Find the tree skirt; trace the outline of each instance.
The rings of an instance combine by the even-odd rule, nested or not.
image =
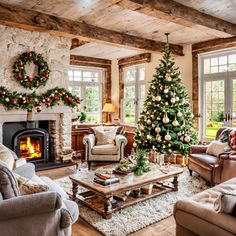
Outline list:
[[[180,199],[184,199],[192,196],[197,193],[202,191],[208,188],[207,184],[205,180],[198,176],[190,176],[188,171],[186,168],[183,173],[179,177],[179,188],[178,192],[170,192],[145,201],[113,213],[111,219],[103,219],[101,215],[81,204],[79,204],[80,216],[82,218],[103,234],[107,236],[124,236],[141,229],[166,218],[172,215],[173,210],[173,206],[176,201]],[[72,186],[70,181],[68,177],[56,180],[57,183],[67,191],[71,191]],[[80,192],[84,191],[83,187],[78,189]]]

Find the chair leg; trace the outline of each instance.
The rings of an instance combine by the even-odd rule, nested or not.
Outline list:
[[[193,170],[189,169],[190,176],[192,176],[192,171]]]
[[[88,163],[88,170],[91,170],[91,161],[86,162]]]

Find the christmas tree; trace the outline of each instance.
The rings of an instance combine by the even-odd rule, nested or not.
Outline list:
[[[196,143],[197,135],[194,129],[193,116],[190,105],[188,101],[188,96],[185,87],[181,81],[181,77],[179,69],[175,64],[174,60],[171,56],[168,40],[168,33],[167,36],[167,43],[165,47],[164,55],[160,62],[159,67],[157,68],[150,85],[146,100],[145,101],[143,110],[140,115],[137,128],[135,134],[135,138],[134,147],[148,151],[153,149],[160,153],[166,153],[170,155],[176,153],[180,153],[184,156],[188,155],[189,148],[191,145]]]

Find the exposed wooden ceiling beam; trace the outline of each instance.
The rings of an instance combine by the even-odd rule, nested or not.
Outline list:
[[[128,66],[138,64],[149,62],[151,61],[151,54],[149,53],[145,53],[137,55],[124,58],[118,60],[118,65],[121,66]]]
[[[112,61],[111,60],[98,58],[92,57],[83,56],[75,55],[70,55],[70,61],[73,62],[73,61],[80,62],[85,62],[97,64],[104,65],[111,65],[112,63]]]
[[[193,54],[197,54],[210,51],[218,50],[232,47],[236,47],[236,37],[231,37],[229,38],[220,38],[206,41],[197,43],[192,45],[192,52]]]
[[[155,0],[157,1],[151,0],[108,0],[115,4],[119,5],[123,7],[143,14],[173,22],[185,26],[190,27],[194,24],[196,24],[227,33],[232,35],[236,35],[236,24],[231,23],[215,17],[199,11],[197,10],[176,2],[172,0]]]
[[[162,42],[152,40],[134,36],[110,30],[98,27],[81,22],[61,18],[45,14],[30,10],[27,10],[10,5],[4,4],[0,4],[0,24],[28,30],[48,32],[54,35],[72,38],[76,38],[87,41],[86,40],[98,42],[105,42],[108,44],[118,45],[122,45],[125,47],[157,52],[163,51],[164,43]],[[180,45],[170,45],[172,50],[173,54],[179,55],[183,55],[183,49]]]
[[[84,45],[90,43],[87,41],[83,41],[76,38],[73,38],[71,44],[71,49],[70,47],[71,50]]]

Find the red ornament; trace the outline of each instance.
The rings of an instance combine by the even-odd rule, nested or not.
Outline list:
[[[68,100],[71,104],[72,103],[74,102],[74,99],[71,97],[69,97]]]
[[[41,106],[39,106],[36,108],[37,112],[41,112],[42,109]]]
[[[79,96],[77,99],[77,103],[80,103],[81,101]]]
[[[64,95],[64,99],[68,99],[68,95]]]
[[[24,64],[21,60],[18,64],[20,64],[18,65],[22,67]]]
[[[58,96],[56,94],[54,97],[54,100],[58,100]]]
[[[47,101],[44,99],[42,99],[42,102],[45,103]]]
[[[11,104],[14,105],[16,105],[18,101],[19,100],[13,99],[15,100],[11,100]]]
[[[34,81],[33,80],[31,77],[27,76],[27,80],[30,82]]]
[[[50,98],[46,98],[46,101],[49,102],[50,102]]]

